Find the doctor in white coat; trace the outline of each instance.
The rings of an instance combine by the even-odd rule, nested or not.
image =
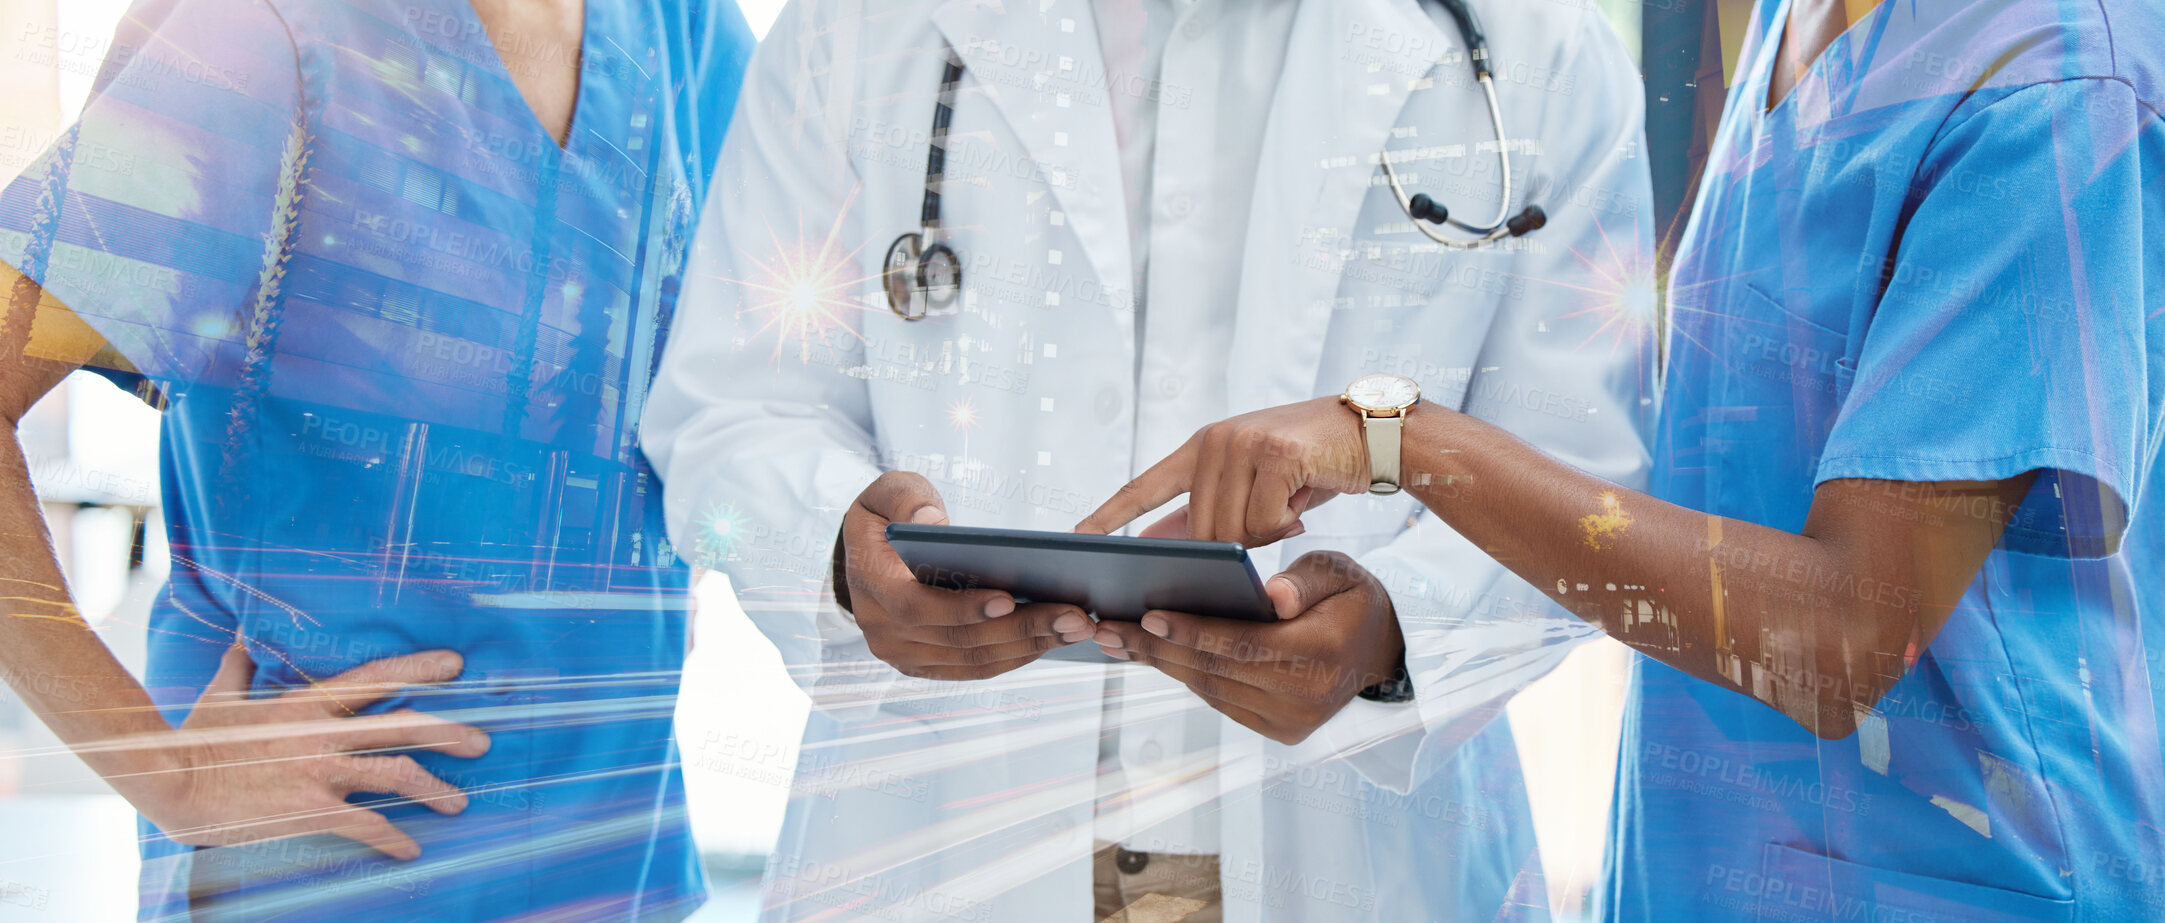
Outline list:
[[[1641,430],[1652,409],[1652,246],[1638,76],[1619,42],[1590,4],[1480,1],[1511,157],[1510,211],[1538,203],[1547,227],[1482,250],[1442,250],[1414,228],[1377,166],[1385,150],[1402,183],[1477,221],[1497,212],[1503,187],[1487,107],[1467,65],[1463,35],[1431,0],[954,0],[930,3],[799,0],[784,11],[755,56],[708,202],[678,318],[642,428],[680,553],[724,572],[812,700],[793,800],[763,888],[766,920],[1090,921],[1130,903],[1170,919],[1393,921],[1539,917],[1545,894],[1503,702],[1590,633],[1402,497],[1346,496],[1308,513],[1305,534],[1256,552],[1259,569],[1292,566],[1310,550],[1342,551],[1357,567],[1305,568],[1347,591],[1301,615],[1347,626],[1315,674],[1368,676],[1401,645],[1414,700],[1382,702],[1331,689],[1328,708],[1230,716],[1154,669],[1058,658],[1096,648],[1078,611],[917,587],[879,536],[889,519],[1063,531],[1200,427],[1230,415],[1340,391],[1357,376],[1388,371],[1603,478],[1639,484],[1648,460]],[[958,61],[936,232],[964,267],[959,298],[916,321],[891,312],[879,278],[890,241],[920,229],[932,115],[949,60]]]

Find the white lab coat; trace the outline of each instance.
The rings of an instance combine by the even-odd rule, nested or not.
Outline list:
[[[961,684],[910,680],[876,660],[825,584],[841,514],[881,470],[911,469],[932,478],[957,524],[1065,530],[1154,458],[1134,457],[1135,329],[1119,160],[1088,0],[958,0],[924,5],[825,0],[791,4],[755,56],[709,200],[671,340],[642,426],[681,554],[729,573],[744,605],[813,699],[794,798],[766,882],[767,919],[1090,921],[1092,823],[1105,670],[1141,668],[1044,661],[992,680]],[[1644,479],[1651,396],[1651,232],[1637,71],[1590,4],[1481,2],[1508,129],[1530,147],[1514,160],[1513,212],[1532,195],[1551,220],[1522,247],[1439,254],[1411,229],[1374,167],[1378,150],[1465,144],[1467,153],[1405,163],[1405,181],[1478,221],[1493,211],[1498,186],[1487,114],[1448,19],[1417,0],[1309,0],[1299,10],[1272,108],[1248,225],[1223,230],[1244,261],[1229,388],[1236,413],[1337,392],[1361,373],[1389,370],[1417,378],[1427,396],[1497,423],[1581,469],[1631,485]],[[1355,702],[1299,747],[1280,746],[1223,719],[1217,750],[1197,758],[1184,784],[1134,794],[1144,816],[1216,801],[1228,921],[1497,919],[1500,905],[1545,901],[1502,702],[1590,633],[1403,496],[1342,498],[1308,515],[1307,535],[1256,554],[1264,569],[1318,547],[1351,552],[1393,591],[1419,703]],[[887,312],[876,278],[889,242],[918,225],[929,121],[946,43],[967,61],[947,153],[944,214],[965,267],[966,294],[953,312],[909,324]],[[1206,706],[1161,688],[1127,701],[1128,715]]]

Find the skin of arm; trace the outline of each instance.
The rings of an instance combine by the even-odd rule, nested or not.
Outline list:
[[[32,331],[27,338],[8,331],[4,348],[8,360],[0,364],[0,479],[0,538],[8,550],[0,566],[0,581],[8,586],[0,621],[0,670],[29,707],[65,742],[73,743],[170,730],[147,695],[90,630],[71,602],[30,479],[27,462],[16,434],[19,422],[29,408],[73,371],[107,351],[106,342],[91,328],[11,267],[0,265],[0,286],[11,293],[11,303],[36,305]],[[167,755],[94,747],[83,753],[86,763],[132,799],[157,796],[153,790],[169,782]]]
[[[1655,660],[1768,703],[1823,739],[1853,734],[1859,712],[1876,704],[1932,641],[1974,578],[2031,485],[2035,472],[1995,482],[1903,482],[1857,479],[1831,480],[1817,487],[1805,524],[1795,533],[1693,511],[1579,472],[1487,422],[1424,401],[1408,413],[1403,432],[1403,486],[1438,517],[1572,613]],[[1202,484],[1222,511],[1228,503],[1248,511],[1243,522],[1230,527],[1217,515],[1193,537],[1263,544],[1285,537],[1317,498],[1366,490],[1368,465],[1358,417],[1330,397],[1243,415],[1214,425],[1122,490],[1086,521],[1090,528],[1115,528]]]
[[[239,646],[229,649],[214,681],[180,729],[168,724],[142,686],[118,662],[73,605],[31,482],[16,427],[32,405],[73,371],[89,362],[127,369],[101,336],[67,307],[10,266],[0,262],[0,290],[10,294],[9,319],[33,317],[28,330],[0,330],[0,582],[0,675],[61,740],[169,837],[192,845],[224,845],[316,832],[345,836],[401,859],[419,856],[419,846],[378,812],[347,805],[346,794],[364,792],[402,795],[451,815],[465,809],[465,795],[425,771],[410,756],[382,754],[416,747],[472,758],[488,751],[488,736],[478,729],[407,710],[356,718],[355,710],[409,685],[449,681],[463,668],[456,652],[430,651],[373,661],[308,687],[265,698],[248,695],[253,663]]]

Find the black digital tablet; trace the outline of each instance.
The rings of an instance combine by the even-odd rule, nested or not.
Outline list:
[[[1256,621],[1275,621],[1275,611],[1244,548],[1237,543],[896,523],[887,526],[886,538],[921,584],[952,589],[1002,589],[1022,601],[1055,602],[1077,605],[1100,619],[1138,620],[1148,611],[1158,609]]]

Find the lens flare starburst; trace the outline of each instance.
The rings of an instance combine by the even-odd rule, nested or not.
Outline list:
[[[974,470],[976,463],[969,458],[969,433],[981,420],[982,412],[973,402],[966,398],[958,398],[947,405],[945,415],[950,425],[962,434],[960,450],[955,460],[955,469],[958,473]]]
[[[966,432],[977,424],[980,418],[980,410],[967,399],[957,399],[947,406],[946,414],[951,426],[961,431]]]
[[[1559,320],[1592,324],[1579,344],[1580,349],[1603,344],[1610,352],[1627,347],[1637,349],[1653,341],[1661,322],[1658,274],[1651,251],[1635,241],[1619,249],[1597,222],[1602,244],[1601,252],[1587,253],[1574,246],[1570,251],[1586,272],[1581,283],[1548,278],[1533,281],[1570,288],[1584,293],[1578,309],[1562,315]]]
[[[863,245],[843,251],[838,240],[856,193],[855,189],[839,209],[822,237],[813,241],[800,227],[794,239],[786,242],[778,230],[768,226],[771,248],[766,255],[748,255],[752,271],[746,279],[721,278],[742,293],[738,315],[758,320],[748,339],[774,337],[772,359],[778,364],[785,352],[793,348],[800,362],[811,362],[814,347],[831,343],[838,333],[862,341],[856,325],[857,315],[867,310],[862,294],[878,286],[878,275],[865,275],[856,262]]]
[[[728,560],[740,538],[742,517],[736,508],[728,504],[717,502],[709,506],[700,520],[695,549],[699,565],[711,569],[717,569]]]

